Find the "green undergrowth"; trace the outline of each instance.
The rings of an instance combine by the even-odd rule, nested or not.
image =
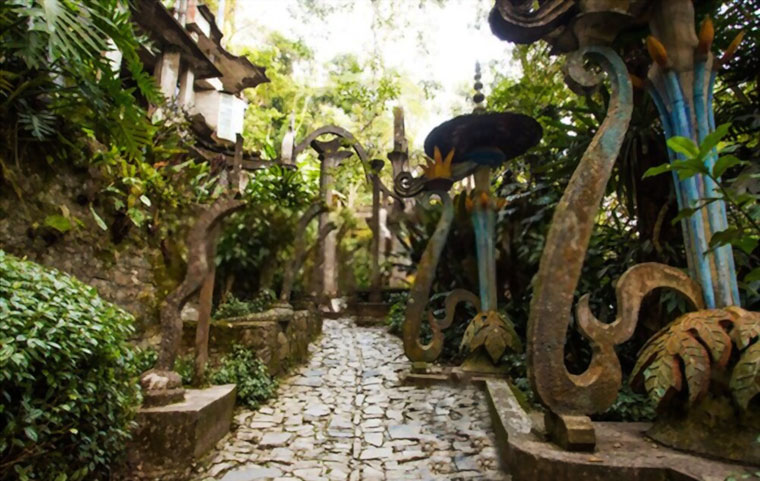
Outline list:
[[[219,364],[208,376],[212,384],[229,384],[233,383],[237,385],[237,400],[239,404],[254,409],[258,408],[261,404],[272,398],[276,395],[278,383],[270,374],[267,367],[250,349],[236,344],[230,354],[222,358]]]
[[[250,348],[236,344],[230,353],[223,356],[209,368],[206,377],[210,385],[237,384],[237,403],[250,408],[255,409],[268,400],[275,397],[278,385],[277,380],[271,376],[267,367],[255,354]],[[181,376],[183,385],[187,387],[199,387],[194,385],[195,373],[195,366],[193,354],[177,356],[173,370]],[[139,349],[136,358],[136,364],[139,368],[139,372],[147,371],[154,366],[158,356],[154,348]]]
[[[263,312],[269,309],[276,299],[275,293],[269,289],[262,289],[256,293],[254,297],[249,300],[243,300],[239,299],[230,293],[222,304],[217,307],[214,313],[213,318],[217,320],[224,319],[229,319]]]

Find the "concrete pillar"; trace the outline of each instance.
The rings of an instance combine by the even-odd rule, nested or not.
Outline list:
[[[374,172],[372,179],[372,211],[371,228],[373,233],[371,247],[371,283],[370,302],[381,302],[382,298],[382,294],[380,262],[382,234],[380,218],[380,208],[381,196],[379,175],[383,165],[382,160],[374,160],[371,165]]]
[[[333,169],[340,165],[341,161],[351,156],[353,152],[342,149],[342,139],[336,138],[327,142],[315,140],[311,145],[319,155],[321,163],[320,182],[320,196],[330,210],[336,206],[333,186],[334,182]],[[330,299],[338,296],[337,264],[337,232],[330,232],[323,240],[318,252],[318,264],[321,271],[321,292],[317,292],[317,297],[321,299]],[[324,213],[319,216],[319,228],[320,232],[329,222],[329,213]]]
[[[155,70],[155,76],[160,89],[164,96],[169,100],[174,98],[177,92],[177,86],[180,70],[181,56],[179,52],[169,50],[162,53]]]
[[[180,76],[179,85],[178,104],[186,110],[189,110],[194,103],[194,83],[195,77],[193,69],[190,65],[185,65]]]
[[[394,115],[394,150],[388,154],[388,158],[391,162],[392,170],[392,174],[394,179],[402,172],[408,171],[408,144],[405,134],[404,112],[402,107],[395,107],[393,111]],[[390,256],[393,258],[394,264],[398,264],[403,250],[403,246],[396,236],[398,229],[400,220],[407,208],[412,206],[413,200],[410,199],[406,201],[394,200],[393,206],[390,214],[393,233],[391,240]],[[391,287],[401,287],[406,285],[405,281],[406,273],[398,267],[394,266],[391,271],[389,283]]]

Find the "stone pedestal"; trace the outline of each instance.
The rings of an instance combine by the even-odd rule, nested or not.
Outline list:
[[[182,470],[208,451],[225,435],[229,432],[236,395],[236,386],[232,384],[212,387],[200,390],[186,390],[184,402],[164,406],[140,408],[136,419],[138,427],[129,450],[130,467],[145,474],[153,472],[165,472],[173,470]]]
[[[661,481],[668,480],[689,481],[724,480],[731,476],[741,479],[744,474],[750,475],[758,469],[747,465],[726,463],[705,457],[671,449],[655,443],[645,435],[652,425],[648,423],[623,423],[593,422],[596,447],[593,452],[568,451],[547,440],[547,430],[552,428],[543,424],[541,415],[526,412],[526,403],[522,402],[505,380],[485,380],[485,388],[500,458],[503,465],[515,481],[577,481]],[[575,422],[566,415],[565,424]]]

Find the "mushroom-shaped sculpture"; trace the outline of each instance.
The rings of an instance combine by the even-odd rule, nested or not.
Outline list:
[[[512,112],[484,113],[474,113],[461,115],[445,122],[433,129],[424,142],[425,153],[431,159],[424,175],[416,179],[409,173],[403,173],[396,178],[395,187],[397,194],[404,196],[413,196],[424,190],[432,191],[447,190],[454,183],[476,172],[479,167],[493,168],[521,155],[539,142],[542,136],[542,128],[535,119],[526,115]],[[443,155],[452,156],[444,160]]]
[[[436,127],[425,140],[425,151],[430,159],[423,175],[417,178],[408,173],[402,173],[396,178],[395,189],[401,195],[411,196],[423,192],[439,197],[443,203],[443,214],[420,262],[408,305],[404,327],[404,341],[406,354],[412,361],[431,362],[437,358],[443,348],[443,336],[441,330],[452,324],[455,306],[462,301],[471,302],[479,312],[467,328],[461,345],[471,353],[462,368],[482,373],[494,371],[494,366],[485,356],[486,352],[495,364],[507,348],[521,349],[519,340],[510,322],[497,311],[497,296],[494,247],[496,212],[506,201],[490,194],[491,170],[522,154],[539,142],[542,136],[541,126],[531,117],[511,112],[487,113],[479,106],[474,113],[456,117]],[[453,219],[453,206],[447,192],[455,182],[470,175],[474,175],[475,187],[466,197],[467,208],[471,215],[476,237],[476,247],[479,277],[479,296],[462,289],[454,290],[446,300],[446,317],[440,320],[427,316],[434,337],[428,345],[420,345],[421,324],[437,264]],[[476,76],[476,90],[482,89],[479,72]],[[478,92],[475,96],[475,102],[483,102],[483,96]]]

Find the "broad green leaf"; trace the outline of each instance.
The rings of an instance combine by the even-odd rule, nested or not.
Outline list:
[[[667,140],[668,147],[675,152],[682,154],[688,158],[695,158],[699,156],[699,147],[690,139],[685,137],[675,136]]]
[[[706,136],[699,147],[699,157],[703,159],[715,148],[717,147],[720,142],[726,135],[730,128],[730,123],[726,123],[719,126],[711,133]]]
[[[643,179],[654,176],[659,175],[665,172],[668,172],[672,170],[672,165],[668,163],[664,164],[649,168],[642,176]]]
[[[713,168],[712,176],[718,179],[724,174],[726,170],[737,165],[746,164],[748,162],[743,161],[732,155],[726,155],[719,158],[716,162]]]
[[[24,427],[24,432],[27,437],[34,442],[37,442],[39,438],[37,433],[35,429],[31,427]]]
[[[680,180],[685,180],[698,174],[702,174],[704,175],[708,174],[708,170],[701,160],[695,157],[684,160],[674,161],[671,168],[676,171]]]
[[[734,239],[731,241],[732,245],[739,247],[743,251],[750,256],[759,243],[759,238],[754,238],[748,235],[745,235]]]
[[[73,228],[72,224],[69,219],[61,215],[51,215],[46,217],[44,221],[44,225],[52,228],[56,230],[61,233],[65,233]]]
[[[744,278],[744,282],[749,283],[753,282],[758,281],[760,280],[760,267],[758,267],[749,272]]]

